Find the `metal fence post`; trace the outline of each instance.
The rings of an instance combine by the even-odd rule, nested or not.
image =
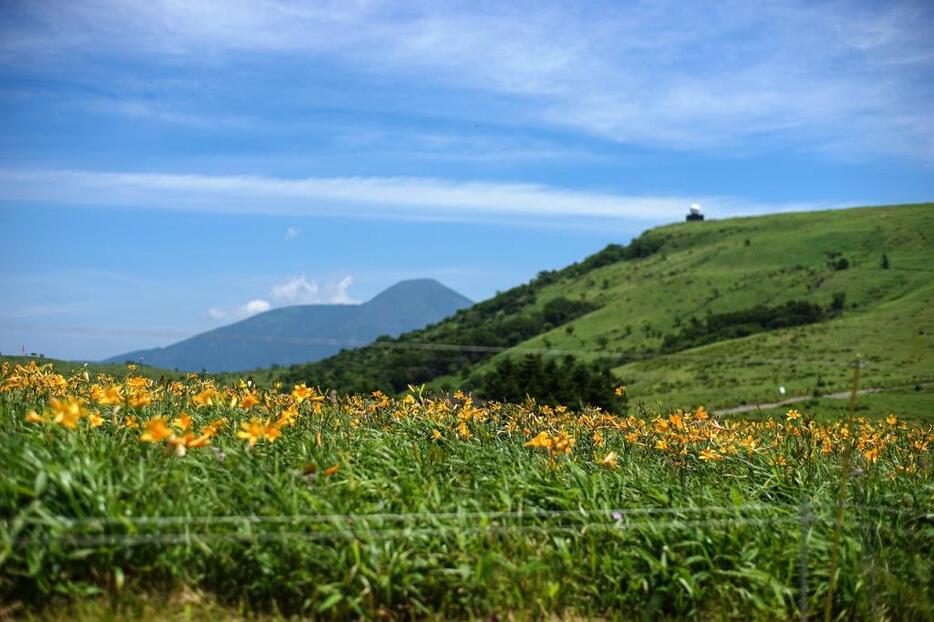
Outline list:
[[[799,603],[800,621],[806,622],[808,618],[808,566],[809,554],[808,547],[809,527],[811,520],[809,502],[809,497],[806,493],[802,498],[801,513],[801,539],[799,563]]]

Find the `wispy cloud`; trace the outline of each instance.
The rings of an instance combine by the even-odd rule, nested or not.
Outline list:
[[[76,99],[73,103],[87,110],[120,116],[135,120],[154,121],[190,128],[207,129],[216,131],[227,130],[239,131],[255,129],[259,123],[253,120],[228,114],[223,115],[215,113],[199,113],[182,110],[164,102],[150,101],[133,98],[90,98],[83,96]]]
[[[268,311],[272,308],[271,304],[267,301],[262,299],[253,299],[242,305],[231,308],[213,308],[209,309],[208,313],[210,317],[216,320],[237,320]]]
[[[661,220],[681,218],[690,203],[701,202],[712,213],[723,216],[832,207],[825,203],[763,204],[726,196],[627,196],[607,192],[567,189],[538,184],[478,181],[458,181],[434,178],[396,177],[324,177],[293,179],[258,176],[218,176],[194,174],[124,173],[84,171],[0,170],[0,201],[18,202],[31,201],[62,204],[205,211],[209,212],[301,215],[326,214],[333,216],[465,220],[529,217],[560,221],[573,226],[583,219],[618,220]]]
[[[765,4],[733,0],[712,5],[667,0],[633,3],[468,3],[327,2],[304,6],[278,2],[250,3],[219,0],[165,3],[100,0],[32,10],[32,23],[41,24],[24,32],[13,19],[1,34],[0,55],[14,62],[27,55],[75,50],[91,53],[131,53],[171,60],[207,56],[209,63],[224,64],[232,54],[284,54],[310,63],[326,58],[371,76],[394,75],[397,80],[490,94],[512,103],[511,122],[559,125],[626,143],[682,149],[748,148],[754,144],[861,150],[899,151],[929,157],[934,150],[934,126],[930,113],[934,51],[929,35],[934,19],[934,9],[922,0],[895,3],[778,1]]]
[[[26,319],[54,317],[72,315],[93,310],[94,306],[86,302],[66,302],[64,303],[40,304],[32,304],[9,308],[4,308],[0,307],[0,318]]]
[[[302,232],[300,229],[291,226],[286,229],[285,238],[287,240],[292,240],[300,236]]]

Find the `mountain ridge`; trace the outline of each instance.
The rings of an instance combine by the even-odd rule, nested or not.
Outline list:
[[[169,369],[218,372],[245,371],[317,360],[335,353],[344,348],[363,346],[380,336],[392,336],[439,321],[473,302],[435,279],[407,279],[391,286],[364,303],[295,305],[273,309],[196,335],[164,347],[136,350],[104,359],[104,363],[142,360],[147,365]]]

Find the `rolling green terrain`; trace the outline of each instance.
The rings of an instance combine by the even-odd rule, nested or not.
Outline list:
[[[745,403],[778,401],[780,385],[788,396],[831,393],[851,387],[854,359],[861,357],[861,387],[912,385],[934,378],[934,239],[934,204],[862,208],[673,224],[651,229],[626,246],[614,245],[560,271],[544,272],[530,282],[493,297],[432,326],[307,365],[295,366],[280,373],[282,378],[350,390],[402,390],[408,384],[425,382],[437,388],[473,387],[481,397],[504,397],[484,390],[502,359],[532,353],[579,359],[612,369],[632,400],[671,406],[705,404],[713,408]]]

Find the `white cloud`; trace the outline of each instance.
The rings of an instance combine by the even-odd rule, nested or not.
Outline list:
[[[302,232],[301,230],[290,226],[286,229],[285,240],[292,240],[300,236]]]
[[[272,289],[272,294],[276,299],[291,303],[306,303],[319,302],[319,289],[317,284],[314,280],[308,281],[304,275],[295,278],[276,285]]]
[[[271,296],[282,306],[305,304],[358,304],[359,302],[350,295],[348,291],[353,282],[353,277],[348,275],[336,281],[320,284],[302,274],[274,285],[271,289]],[[272,309],[273,305],[267,300],[258,298],[249,301],[245,304],[230,308],[213,307],[207,311],[213,320],[233,321],[243,319]]]
[[[244,307],[246,313],[250,315],[264,312],[270,310],[271,306],[269,302],[261,299],[255,299],[248,302]]]
[[[37,27],[24,32],[18,20],[0,32],[0,58],[15,62],[31,56],[75,50],[138,54],[173,60],[197,55],[221,66],[233,53],[286,54],[310,64],[324,59],[382,78],[489,94],[514,107],[503,123],[560,125],[620,142],[687,149],[735,147],[766,138],[768,142],[803,144],[819,149],[831,144],[845,150],[864,149],[912,151],[929,157],[934,151],[934,124],[930,116],[931,80],[934,52],[929,37],[932,15],[929,2],[910,1],[895,3],[853,3],[782,0],[762,4],[736,0],[709,5],[670,0],[627,3],[405,3],[371,1],[304,4],[215,0],[172,2],[99,0],[31,10]]]
[[[356,302],[349,294],[347,290],[353,284],[353,278],[350,276],[346,276],[337,283],[336,287],[331,299],[334,304],[352,304]]]
[[[469,181],[407,177],[325,177],[293,179],[275,177],[78,171],[0,170],[0,200],[137,208],[154,208],[214,212],[301,215],[327,214],[331,216],[401,218],[432,220],[500,220],[508,217],[532,227],[549,220],[568,226],[581,226],[585,220],[671,220],[681,218],[691,203],[702,202],[712,217],[832,207],[825,203],[761,204],[727,196],[643,196],[561,188],[536,183]]]
[[[271,305],[268,301],[261,299],[253,299],[242,305],[232,308],[227,309],[217,308],[211,308],[208,312],[211,317],[216,320],[238,320],[271,310]]]
[[[353,282],[353,276],[346,276],[335,282],[327,282],[320,285],[314,280],[310,280],[303,274],[274,285],[271,291],[273,297],[284,304],[354,304],[358,302],[349,295],[348,289]]]

